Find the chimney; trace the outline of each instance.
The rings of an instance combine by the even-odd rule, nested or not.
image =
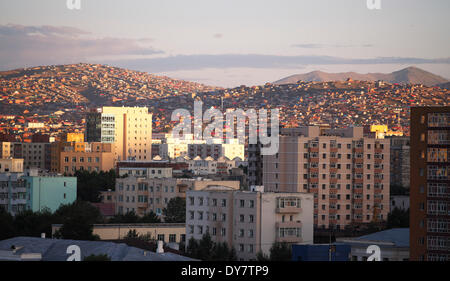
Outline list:
[[[159,254],[164,253],[163,245],[163,241],[161,240],[160,240],[156,243],[158,243],[157,246],[157,251],[155,251]]]

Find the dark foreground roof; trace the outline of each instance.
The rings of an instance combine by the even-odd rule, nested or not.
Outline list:
[[[130,247],[125,244],[121,243],[120,244],[111,242],[93,241],[68,240],[56,239],[47,239],[32,237],[16,237],[0,241],[0,250],[5,250],[10,251],[12,246],[15,246],[16,248],[23,247],[16,251],[17,254],[34,253],[41,253],[43,261],[66,261],[71,254],[66,253],[68,246],[73,245],[79,246],[81,250],[81,261],[85,257],[94,254],[94,255],[105,254],[109,256],[112,261],[192,261],[193,259],[168,252],[160,254],[146,250],[139,249],[134,247]]]

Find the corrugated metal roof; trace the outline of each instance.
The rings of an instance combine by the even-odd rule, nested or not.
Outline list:
[[[65,261],[71,255],[66,253],[68,246],[73,245],[79,246],[81,250],[81,261],[85,257],[94,254],[94,255],[105,254],[109,256],[112,261],[192,261],[193,259],[175,254],[171,253],[165,253],[159,254],[149,251],[127,246],[126,244],[109,242],[93,241],[68,240],[54,239],[47,239],[32,237],[16,237],[0,241],[0,250],[11,250],[11,246],[24,247],[17,251],[17,254],[30,253],[41,253],[43,261]]]
[[[409,247],[409,228],[394,228],[362,236],[357,238],[353,238],[354,240],[371,241],[386,242],[390,242],[394,243],[396,247]]]

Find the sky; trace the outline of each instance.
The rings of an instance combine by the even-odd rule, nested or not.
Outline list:
[[[78,63],[100,63],[188,80],[216,86],[231,87],[242,85],[257,85],[275,81],[290,75],[317,70],[332,72],[391,72],[413,65],[441,76],[450,80],[450,0],[369,0],[374,2],[380,1],[382,9],[368,9],[367,0],[120,0],[80,0],[81,9],[69,9],[65,0],[0,0],[0,70],[43,65]]]

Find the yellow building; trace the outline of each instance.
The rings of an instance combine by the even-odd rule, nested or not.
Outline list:
[[[137,235],[148,235],[151,240],[161,240],[167,243],[176,243],[185,242],[186,227],[184,223],[138,223],[136,224],[93,224],[93,234],[99,236],[101,240],[111,240],[122,239],[127,236],[128,232],[135,230]],[[52,227],[52,235],[63,225],[58,224],[54,224]]]

